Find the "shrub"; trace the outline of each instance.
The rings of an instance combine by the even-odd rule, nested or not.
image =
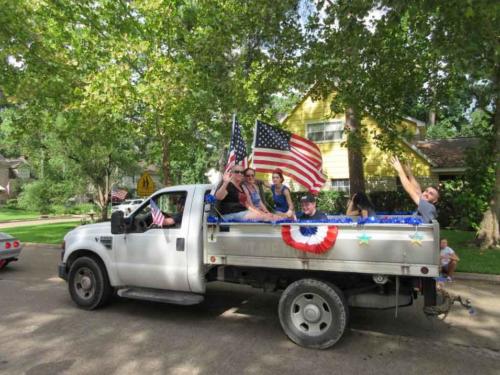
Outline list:
[[[415,203],[411,200],[406,192],[397,190],[399,191],[374,191],[369,193],[368,195],[375,208],[376,212],[392,213],[404,211],[416,211]]]
[[[41,180],[39,180],[23,186],[23,190],[18,198],[18,203],[19,207],[24,209],[33,211],[37,211],[41,214],[47,214],[51,213],[51,198],[50,187],[48,182]]]
[[[482,218],[484,212],[487,208],[487,201],[469,188],[467,182],[460,180],[454,181],[445,181],[440,191],[440,200],[437,205],[439,215],[438,219],[442,227],[452,227],[457,229],[466,230],[477,229]]]
[[[10,199],[6,201],[3,207],[5,208],[12,209],[18,209],[18,200],[14,198],[15,199]]]

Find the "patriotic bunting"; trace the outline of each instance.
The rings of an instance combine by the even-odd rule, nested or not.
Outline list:
[[[286,244],[300,251],[317,254],[321,254],[326,252],[334,246],[338,232],[338,228],[335,226],[323,226],[313,227],[282,225],[282,238]]]

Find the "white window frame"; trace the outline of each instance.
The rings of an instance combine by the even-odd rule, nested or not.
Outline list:
[[[343,192],[347,192],[345,193],[350,194],[350,179],[348,178],[346,179],[330,179],[330,184],[331,190],[336,191]],[[343,184],[333,184],[336,182],[343,182]]]
[[[345,136],[344,133],[344,120],[329,120],[327,121],[313,122],[306,124],[306,138],[316,143],[339,142],[343,141]],[[311,138],[311,134],[322,134],[321,139],[315,139]],[[332,132],[334,138],[327,138],[326,134],[327,131]],[[335,133],[338,133],[339,131],[341,135],[340,138],[335,138]],[[315,127],[318,130],[312,131]]]

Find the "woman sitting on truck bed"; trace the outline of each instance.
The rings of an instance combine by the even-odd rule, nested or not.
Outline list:
[[[251,207],[248,202],[246,193],[243,189],[242,184],[244,177],[244,168],[239,165],[235,165],[230,172],[226,172],[223,176],[223,181],[221,185],[217,190],[215,194],[216,199],[220,201],[220,212],[224,220],[247,220],[270,221],[275,221],[280,219],[280,217],[269,213],[265,213]]]
[[[263,192],[261,192],[262,185],[261,181],[256,180],[255,175],[255,170],[252,168],[247,168],[244,170],[245,176],[245,180],[242,185],[243,189],[247,195],[247,202],[249,202],[250,207],[254,208],[261,212],[269,214],[270,212],[266,206],[262,197]]]
[[[375,209],[373,205],[368,197],[365,193],[361,192],[356,192],[349,201],[346,213],[347,216],[360,216],[364,218],[376,216]]]

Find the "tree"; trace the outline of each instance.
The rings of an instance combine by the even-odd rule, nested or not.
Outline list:
[[[498,223],[500,196],[500,157],[499,68],[499,49],[497,33],[500,23],[498,2],[483,0],[472,2],[455,1],[438,2],[423,0],[410,2],[397,0],[373,1],[369,0],[347,1],[318,1],[318,12],[310,17],[309,49],[305,61],[309,79],[317,82],[316,94],[324,96],[334,91],[336,95],[333,108],[336,112],[352,110],[359,119],[369,115],[377,120],[382,130],[378,139],[382,146],[389,148],[398,132],[396,127],[409,102],[418,102],[433,112],[450,101],[454,94],[461,92],[463,113],[472,105],[491,115],[492,134],[495,138],[492,151],[497,158],[495,163],[496,179],[489,216]],[[349,138],[356,134],[351,132]]]
[[[69,13],[72,4],[49,3],[45,8],[36,3],[20,2],[2,9],[1,19],[6,21],[1,36],[4,48],[0,49],[5,61],[13,61],[2,72],[2,92],[10,110],[2,112],[2,131],[6,130],[6,123],[11,125],[7,133],[18,141],[32,161],[38,165],[43,177],[43,166],[53,157],[62,155],[70,166],[77,165],[79,175],[91,182],[95,188],[98,204],[102,210],[102,218],[106,219],[109,194],[117,170],[126,166],[134,152],[127,128],[129,122],[125,114],[130,112],[126,98],[130,84],[131,72],[127,65],[117,63],[116,57],[120,54],[119,48],[106,50],[110,38],[99,39],[106,36],[98,26],[94,29],[85,26],[85,22],[97,24],[101,21],[97,15],[90,16],[88,12],[91,6],[80,5],[81,12]]]
[[[295,68],[296,50],[300,37],[296,0],[273,2],[260,0],[251,4],[234,0],[205,2],[201,1],[151,2],[102,0],[91,2],[71,0],[42,3],[21,1],[0,6],[0,59],[9,62],[0,68],[0,104],[2,121],[1,136],[9,136],[22,148],[42,175],[47,162],[55,157],[61,157],[94,187],[96,196],[105,218],[111,186],[119,173],[131,168],[140,158],[154,161],[161,160],[164,183],[169,184],[185,176],[202,178],[202,169],[227,145],[232,114],[236,111],[244,124],[252,125],[257,114],[271,115],[271,96],[286,87]]]

